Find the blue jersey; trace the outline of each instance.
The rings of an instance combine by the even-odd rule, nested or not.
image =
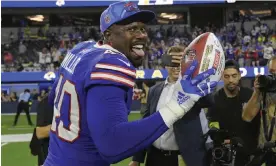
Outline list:
[[[235,59],[234,50],[233,48],[228,48],[226,51],[227,55],[227,59]]]
[[[129,113],[136,76],[136,72],[134,67],[126,57],[126,56],[111,47],[106,45],[101,46],[94,42],[84,42],[77,45],[71,50],[67,54],[59,70],[59,77],[55,82],[49,97],[50,102],[54,107],[54,114],[50,136],[50,140],[49,153],[43,166],[79,166],[107,166],[111,163],[115,163],[134,154],[138,151],[144,149],[167,130],[167,127],[158,113],[147,120],[141,120],[140,124],[137,122],[127,122],[127,116]],[[145,129],[151,125],[154,126],[149,129]]]

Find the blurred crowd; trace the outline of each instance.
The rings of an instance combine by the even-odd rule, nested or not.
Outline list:
[[[185,47],[187,47],[190,42],[199,35],[205,32],[213,32],[219,39],[225,50],[225,55],[227,59],[235,59],[241,67],[248,66],[264,66],[271,57],[276,55],[276,24],[274,27],[270,27],[262,21],[258,21],[249,31],[245,30],[242,23],[240,28],[236,28],[236,26],[232,24],[228,24],[227,26],[217,27],[210,23],[204,27],[200,27],[196,26],[192,28],[184,27],[183,31],[179,31],[178,25],[173,25],[166,29],[161,25],[156,25],[155,29],[151,28],[148,29],[148,34],[150,39],[147,51],[147,55],[143,65],[138,69],[162,69],[161,57],[171,45],[179,45]],[[2,71],[6,72],[13,71],[20,71],[24,72],[33,71],[53,71],[57,70],[67,51],[74,47],[76,43],[86,40],[97,40],[101,39],[99,29],[94,27],[74,27],[70,33],[63,33],[60,27],[55,33],[46,28],[39,28],[36,34],[31,34],[28,27],[18,31],[18,37],[16,40],[12,31],[10,34],[10,43],[1,45],[2,67]]]
[[[41,101],[47,96],[51,89],[51,87],[48,87],[48,89],[40,89],[42,90],[32,89],[30,92],[30,96],[29,101]],[[7,93],[6,91],[1,91],[1,102],[17,102],[19,98],[19,95],[21,94],[17,94],[16,92]]]

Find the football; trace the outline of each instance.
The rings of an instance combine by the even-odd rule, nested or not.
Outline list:
[[[202,34],[196,38],[190,43],[188,47],[185,48],[184,52],[184,56],[181,65],[181,70],[182,76],[186,70],[190,65],[192,61],[196,59],[198,61],[198,65],[196,70],[193,75],[193,77],[209,69],[214,68],[216,71],[216,73],[208,78],[206,81],[219,81],[221,78],[225,65],[225,58],[223,49],[218,39],[214,34],[210,32],[207,32]]]

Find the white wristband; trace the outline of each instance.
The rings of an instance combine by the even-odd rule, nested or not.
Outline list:
[[[159,111],[166,125],[170,128],[173,124],[173,123],[182,118],[187,111],[188,110],[185,110],[181,107],[180,106],[175,100],[171,100],[166,104],[167,105],[159,110]]]
[[[164,122],[168,128],[172,128],[170,127],[179,119],[175,113],[173,113],[173,111],[168,107],[166,106],[162,108],[157,112],[159,112]]]

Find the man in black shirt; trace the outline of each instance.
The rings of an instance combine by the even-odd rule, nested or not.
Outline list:
[[[38,161],[39,165],[43,165],[44,162],[48,154],[49,140],[49,134],[52,122],[53,116],[53,107],[48,104],[48,96],[42,99],[42,100],[39,104],[37,110],[37,120],[36,135],[39,140],[41,148],[41,150],[39,154],[38,155]]]
[[[256,118],[252,121],[248,123],[242,120],[242,112],[244,104],[246,104],[250,98],[253,92],[253,90],[244,87],[240,87],[239,84],[241,77],[238,64],[233,60],[228,60],[225,65],[225,69],[222,78],[224,82],[224,87],[217,91],[214,95],[214,104],[208,111],[207,115],[210,122],[210,128],[214,127],[219,128],[223,130],[227,130],[234,137],[238,137],[242,140],[243,144],[243,148],[237,150],[237,154],[235,162],[235,166],[243,166],[248,162],[250,153],[257,147],[258,141],[259,127],[260,123],[259,118]]]

